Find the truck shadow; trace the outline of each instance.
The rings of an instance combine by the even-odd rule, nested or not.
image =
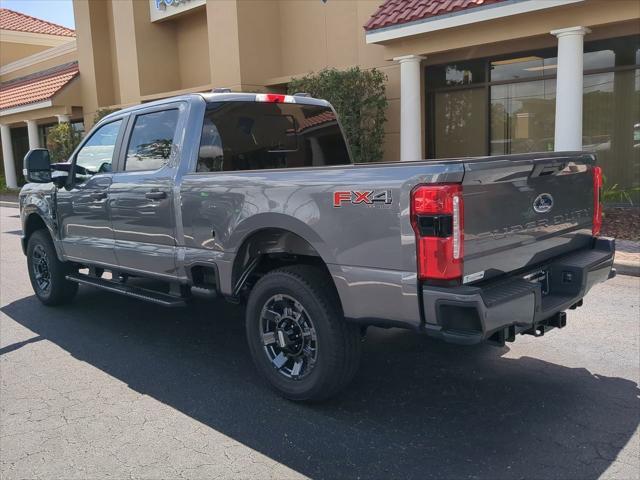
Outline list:
[[[316,478],[504,478],[543,477],[596,479],[605,471],[634,433],[640,422],[639,389],[634,382],[620,378],[597,376],[582,368],[570,368],[527,357],[515,359],[502,357],[509,350],[485,346],[466,348],[446,345],[406,332],[371,329],[357,379],[340,397],[321,405],[300,405],[287,402],[268,390],[254,370],[245,342],[242,309],[224,302],[200,303],[181,310],[171,310],[83,288],[74,304],[56,309],[43,308],[34,297],[23,298],[1,309],[4,313],[39,336],[127,384],[136,391],[152,397],[304,475]]]

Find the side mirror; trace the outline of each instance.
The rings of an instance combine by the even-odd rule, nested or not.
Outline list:
[[[24,158],[24,168],[23,172],[27,182],[36,183],[48,183],[52,181],[50,158],[50,154],[47,149],[37,148],[29,151]]]

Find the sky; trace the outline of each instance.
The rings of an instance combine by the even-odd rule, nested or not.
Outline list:
[[[0,0],[0,7],[6,8],[58,24],[70,28],[74,29],[75,25],[73,11],[72,0]]]

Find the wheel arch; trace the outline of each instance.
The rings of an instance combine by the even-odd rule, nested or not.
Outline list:
[[[29,240],[35,231],[41,230],[45,230],[52,240],[58,257],[61,261],[63,258],[59,243],[56,239],[54,225],[50,219],[47,221],[46,217],[42,215],[41,211],[34,207],[30,208],[26,208],[23,212],[23,233],[21,241],[24,254],[26,253]]]
[[[36,230],[45,229],[49,232],[49,228],[39,213],[33,212],[28,215],[25,220],[24,225],[23,231],[25,240],[28,244],[28,241],[31,236]]]
[[[286,265],[299,264],[307,264],[316,266],[325,272],[332,285],[336,288],[325,260],[311,242],[298,233],[281,227],[270,226],[258,229],[246,235],[237,251],[232,268],[232,282],[234,297],[249,291],[256,279],[272,270]]]

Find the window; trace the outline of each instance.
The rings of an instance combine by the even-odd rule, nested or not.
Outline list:
[[[501,81],[542,78],[543,76],[556,75],[557,71],[557,59],[552,51],[546,51],[536,55],[527,55],[519,57],[491,61],[490,66],[490,82]]]
[[[584,66],[585,71],[596,69],[610,68],[628,65],[635,65],[640,64],[640,36],[634,36],[590,42],[585,43]]]
[[[435,123],[435,158],[448,158],[483,155],[486,149],[486,133],[483,127],[485,123],[487,103],[485,88],[474,88],[470,89],[440,92],[435,94],[435,117],[440,120]]]
[[[430,158],[443,158],[478,155],[497,155],[517,153],[553,151],[555,144],[556,77],[558,65],[556,48],[547,48],[534,51],[522,52],[491,58],[467,60],[427,67],[425,75],[428,102],[427,137],[427,150]],[[636,188],[640,183],[640,35],[629,36],[584,42],[583,148],[596,152],[608,183],[621,189]]]
[[[346,146],[335,116],[331,109],[320,106],[293,104],[249,102],[220,102],[210,104],[205,114],[196,171],[202,172],[267,169],[349,164],[350,160]]]
[[[496,155],[534,152],[553,151],[554,147],[555,113],[555,80],[542,80],[538,81],[503,84],[491,87],[490,120],[491,136],[490,155]]]
[[[135,120],[127,150],[125,169],[127,171],[158,170],[168,163],[171,152],[179,114],[177,109],[168,110],[138,115]]]
[[[85,143],[76,156],[75,170],[76,180],[81,182],[85,180],[89,177],[98,173],[106,173],[112,171],[113,156],[116,143],[122,120],[117,120],[101,127],[93,133],[87,142]]]
[[[618,190],[640,188],[640,68],[616,71],[585,75],[584,79],[583,112],[583,149],[597,153],[599,163],[602,167],[608,186],[618,185]],[[635,192],[633,202],[638,201],[640,196]]]
[[[431,68],[427,80],[428,87],[433,88],[448,87],[477,84],[485,82],[485,62],[482,60],[469,61],[454,63],[442,66]]]

